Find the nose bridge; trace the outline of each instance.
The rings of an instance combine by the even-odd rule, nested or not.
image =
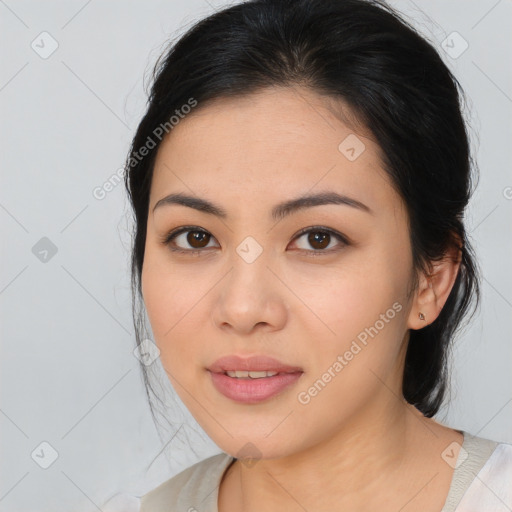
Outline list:
[[[272,267],[270,260],[271,251],[266,249],[253,236],[247,236],[234,249],[229,262],[230,270],[220,285],[215,302],[214,311],[215,323],[219,326],[228,324],[234,329],[245,333],[249,332],[258,324],[266,324],[276,328],[285,322],[285,311],[280,294],[278,281],[268,267]]]
[[[258,242],[255,237],[249,235],[244,238],[235,248],[231,261],[232,265],[231,275],[228,279],[230,286],[241,287],[242,294],[247,293],[253,297],[258,293],[258,287],[262,285],[267,289],[267,280],[269,272],[268,268],[270,251],[264,247],[263,243]]]

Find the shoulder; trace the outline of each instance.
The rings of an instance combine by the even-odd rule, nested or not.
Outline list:
[[[482,510],[505,511],[511,510],[512,504],[512,444],[487,439],[466,434],[466,438],[463,445],[466,451],[461,460],[461,470],[466,465],[464,471],[468,476],[470,480],[469,484],[456,508],[456,512],[465,512],[471,510]]]
[[[199,510],[216,510],[219,483],[224,472],[233,460],[233,457],[225,453],[221,453],[203,460],[187,468],[144,495],[140,498],[140,512],[166,512],[172,510],[191,510],[195,508]]]
[[[503,472],[507,473],[512,471],[512,443],[498,441],[476,436],[470,434],[465,432],[465,437],[462,447],[465,449],[460,462],[464,464],[466,459],[470,462],[480,461],[480,468],[473,463],[473,471],[480,475],[487,472],[493,475]]]

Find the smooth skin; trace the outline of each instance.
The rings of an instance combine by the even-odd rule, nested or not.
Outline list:
[[[143,296],[163,367],[179,397],[212,440],[224,451],[236,457],[251,442],[260,455],[252,466],[236,460],[225,472],[219,490],[219,512],[328,511],[337,510],[395,512],[439,512],[445,502],[454,469],[440,455],[455,441],[453,457],[456,461],[463,434],[426,417],[404,400],[400,391],[409,329],[420,329],[436,319],[447,299],[460,266],[456,249],[434,265],[430,277],[420,275],[419,288],[410,294],[413,272],[407,213],[404,204],[381,166],[380,149],[368,133],[358,128],[357,136],[366,149],[352,162],[337,148],[354,130],[332,112],[342,107],[347,119],[353,119],[348,108],[302,87],[274,87],[242,98],[218,100],[198,107],[176,126],[159,147],[151,186],[142,285]],[[273,398],[257,404],[241,404],[228,399],[213,387],[207,367],[221,356],[265,354],[305,370],[298,382]],[[373,326],[396,302],[403,306],[307,405],[298,401],[298,394],[309,389],[365,329]],[[366,204],[370,212],[341,204],[318,205],[293,212],[277,222],[270,217],[271,208],[283,201],[322,191],[334,191]],[[225,219],[182,205],[166,204],[154,209],[157,202],[173,192],[208,200],[226,211]],[[249,236],[262,248],[262,253],[249,264],[236,249]],[[296,235],[302,228],[317,226],[342,234],[349,243],[342,242],[332,235],[320,240],[314,234]],[[166,245],[165,235],[181,226],[192,226],[208,234],[183,233]],[[173,252],[172,248],[199,253]]]

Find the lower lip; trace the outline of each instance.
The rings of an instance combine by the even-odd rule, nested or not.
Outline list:
[[[270,398],[278,394],[298,381],[303,372],[290,373],[254,379],[248,378],[247,379],[230,377],[227,374],[210,372],[213,384],[217,390],[225,396],[237,402],[250,404],[260,402]]]

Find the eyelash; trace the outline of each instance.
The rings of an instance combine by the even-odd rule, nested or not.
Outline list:
[[[351,245],[347,238],[339,233],[330,229],[320,226],[314,226],[312,227],[304,228],[297,233],[293,240],[299,238],[303,235],[312,232],[326,234],[332,236],[342,243],[342,247]],[[195,232],[209,234],[209,232],[196,226],[185,226],[171,231],[162,237],[161,243],[167,246],[170,246],[172,241],[178,236],[183,233],[190,232]],[[206,250],[205,248],[201,249],[180,249],[182,248],[169,247],[171,251],[183,254],[198,256]],[[333,253],[341,249],[315,250],[297,249],[300,251],[305,251],[308,256],[315,257]]]

